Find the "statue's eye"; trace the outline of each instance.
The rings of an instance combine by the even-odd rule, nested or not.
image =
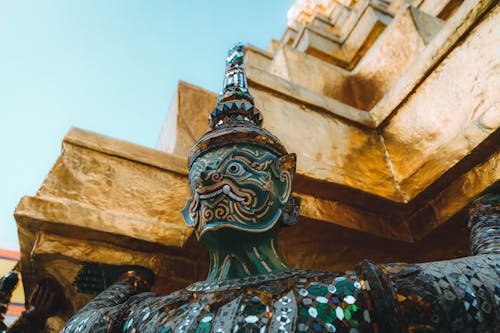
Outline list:
[[[240,164],[233,162],[228,165],[227,169],[226,169],[228,174],[233,175],[238,175],[236,176],[243,174],[245,170],[244,169]]]

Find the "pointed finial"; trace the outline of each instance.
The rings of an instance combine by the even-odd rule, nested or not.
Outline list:
[[[277,138],[265,129],[261,127],[263,120],[260,111],[255,107],[252,95],[248,90],[248,86],[243,64],[244,56],[244,44],[238,43],[229,50],[226,60],[226,72],[222,91],[217,98],[217,103],[215,109],[210,113],[209,122],[211,129],[206,133],[195,143],[190,152],[188,159],[188,165],[190,169],[192,164],[198,157],[206,152],[219,147],[231,144],[251,144],[264,147],[278,156],[283,156],[288,154],[285,148]]]
[[[262,117],[259,110],[254,105],[253,97],[248,90],[248,85],[243,63],[245,47],[242,43],[236,43],[227,53],[225,75],[222,92],[218,96],[215,109],[210,113],[209,120],[209,126],[213,129],[224,124],[239,123],[249,122],[259,126],[262,124]]]

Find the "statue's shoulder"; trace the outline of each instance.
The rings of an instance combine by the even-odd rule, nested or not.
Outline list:
[[[202,293],[200,299],[201,304],[212,301],[212,310],[204,320],[203,327],[214,332],[228,332],[233,331],[235,327],[242,331],[289,332],[304,332],[308,331],[323,332],[331,332],[356,329],[360,332],[371,332],[372,324],[366,290],[368,286],[364,282],[359,280],[354,272],[333,272],[301,271],[295,270],[289,276],[285,274],[260,277],[261,281],[247,284],[247,279],[237,287],[211,292]]]
[[[370,332],[372,327],[369,306],[367,302],[366,287],[353,272],[338,273],[307,271],[291,271],[272,274],[218,282],[218,284],[205,283],[192,285],[183,290],[161,297],[145,297],[137,296],[136,306],[132,307],[128,319],[123,328],[123,332],[131,332],[134,327],[136,332],[155,330],[165,332],[181,332],[185,331],[210,332],[254,331],[265,332],[299,332],[303,331],[328,332],[356,329],[360,332]]]
[[[371,317],[370,302],[367,291],[369,287],[365,281],[359,279],[355,272],[349,271],[347,272],[309,272],[301,276],[297,277],[295,284],[292,286],[298,311],[297,318],[297,331],[314,331],[319,332],[328,331],[333,332],[344,329],[356,329],[359,331],[370,331],[372,326]]]

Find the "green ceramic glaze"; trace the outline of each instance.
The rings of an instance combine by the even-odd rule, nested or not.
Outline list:
[[[197,158],[190,168],[189,179],[192,195],[187,201],[183,213],[185,221],[188,225],[193,226],[200,241],[209,248],[211,259],[210,270],[208,280],[234,278],[280,271],[288,269],[280,256],[276,240],[278,228],[291,194],[294,169],[290,169],[291,163],[285,163],[289,158],[289,154],[279,157],[264,147],[246,143],[237,143],[210,150]]]

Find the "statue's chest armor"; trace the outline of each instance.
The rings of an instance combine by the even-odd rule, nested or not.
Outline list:
[[[195,332],[199,333],[220,332],[373,332],[370,305],[366,295],[367,286],[350,272],[340,276],[327,273],[304,272],[296,271],[293,274],[269,281],[259,281],[259,277],[249,283],[248,279],[231,280],[216,289],[193,291],[200,289],[207,289],[214,285],[198,283],[168,296],[138,300],[130,309],[127,321],[124,323],[123,332]]]

